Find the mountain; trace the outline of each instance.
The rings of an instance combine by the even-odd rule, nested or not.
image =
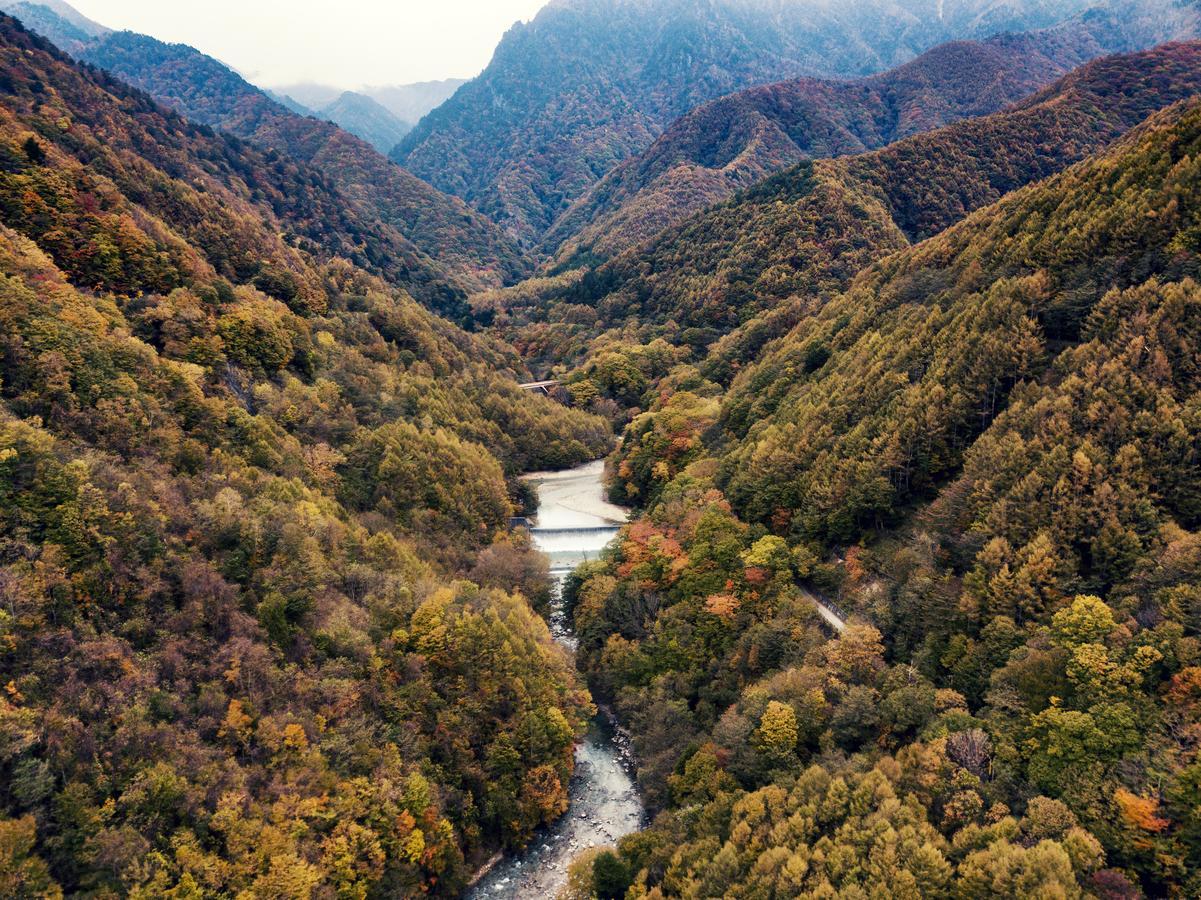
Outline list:
[[[1147,4],[1119,23],[1092,9],[1049,34],[955,42],[882,77],[788,79],[691,112],[654,152],[614,176],[589,227],[649,203],[680,159],[726,193],[705,208],[665,210],[673,222],[604,260],[498,287],[529,269],[493,222],[409,174],[337,126],[293,114],[198,52],[32,9],[82,60],[0,13],[0,897],[347,898],[463,896],[499,853],[526,848],[568,811],[578,749],[600,704],[625,728],[647,815],[640,830],[572,860],[562,896],[582,898],[1139,898],[1201,895],[1201,40],[1095,58],[1018,100],[1014,96],[1095,52],[1093,27],[1135,42],[1194,20],[1194,7]],[[997,22],[1056,19],[1064,8],[1011,0],[909,6],[763,0],[563,0],[510,35],[530,72],[576,60],[577,93],[535,79],[483,99],[471,82],[424,120],[421,146],[448,120],[488,135],[511,115],[531,144],[502,187],[544,188],[544,160],[587,160],[621,122],[659,133],[685,84],[699,93],[784,65],[871,66],[947,29],[991,35]],[[605,453],[609,495],[634,514],[603,551],[563,578],[555,605],[548,559],[511,520],[531,505],[526,471],[570,468]],[[530,360],[553,367],[564,403],[525,389]],[[768,178],[727,184],[716,177],[737,157]],[[539,142],[543,121],[563,124],[566,148]],[[552,637],[551,613],[570,619],[571,649]],[[453,321],[473,284],[471,330]],[[479,123],[454,118],[461,103],[488,113]]]
[[[325,173],[271,153],[258,151],[236,138],[223,137],[179,117],[150,113],[151,101],[113,81],[112,94],[131,97],[128,103],[148,113],[105,141],[109,150],[101,154],[95,146],[80,155],[79,197],[73,199],[66,183],[48,182],[34,189],[40,200],[27,210],[17,201],[19,182],[9,184],[9,224],[14,226],[18,216],[31,227],[58,236],[57,266],[80,284],[125,294],[169,290],[187,280],[181,273],[209,267],[216,275],[238,281],[253,279],[262,270],[296,274],[295,255],[300,252],[341,257],[371,269],[398,285],[416,286],[426,278],[434,289],[441,289],[427,257],[394,229],[358,213]],[[81,95],[62,122],[84,119],[95,134],[103,128],[86,88],[60,71],[55,81],[61,91],[70,85]],[[268,230],[247,230],[242,223],[252,208],[273,223]],[[109,190],[106,182],[136,201],[134,208],[101,199]],[[212,178],[244,186],[233,195],[215,190]],[[204,251],[204,264],[197,260],[171,233]],[[131,154],[139,159],[136,166],[124,166],[120,155]],[[280,298],[292,300],[301,286],[295,283]],[[176,196],[185,180],[200,186]],[[157,172],[140,172],[137,166],[153,164]],[[115,226],[123,221],[129,230],[123,237]],[[459,311],[452,302],[447,311]]]
[[[106,36],[111,30],[87,18],[62,0],[38,0],[34,2],[19,0],[19,2],[6,2],[0,5],[0,10],[21,20],[29,27],[49,38],[59,47],[74,53],[91,41]]]
[[[415,123],[450,98],[468,79],[451,78],[407,84],[364,87],[359,91],[389,109],[400,121]]]
[[[349,231],[354,215],[325,176],[280,154],[191,122],[101,69],[80,65],[9,17],[0,15],[0,636],[0,733],[0,879],[5,896],[159,896],[456,895],[476,867],[502,846],[518,846],[565,807],[575,744],[593,708],[531,602],[547,590],[540,558],[507,534],[518,472],[592,459],[609,444],[606,423],[519,388],[526,371],[509,349],[430,314],[398,286],[347,261],[347,245],[376,239]]]
[[[302,116],[306,116],[310,117],[315,116],[313,110],[299,102],[289,95],[265,89],[264,92],[267,96],[292,112]]]
[[[395,85],[362,86],[352,92],[369,98],[381,105],[402,122],[414,123],[449,98],[462,84],[466,83],[466,79],[446,79]],[[292,98],[311,109],[324,109],[335,103],[345,93],[343,89],[316,83],[307,82],[273,86],[272,91]]]
[[[653,240],[596,267],[478,297],[476,302],[494,310],[498,327],[530,358],[575,361],[594,354],[593,340],[609,330],[646,342],[658,337],[700,355],[711,376],[722,381],[759,353],[763,342],[845,285],[865,265],[945,229],[969,213],[1034,180],[1047,176],[1099,149],[1163,105],[1201,91],[1201,42],[1185,42],[1093,61],[1009,109],[905,139],[866,154],[802,163],[659,233]],[[586,367],[571,378],[595,382]],[[738,332],[719,344],[714,341],[731,332]],[[597,386],[580,385],[585,394]],[[776,309],[778,316],[759,318]]]
[[[366,212],[397,228],[468,289],[510,281],[526,269],[515,247],[486,219],[390,162],[364,142],[333,125],[293,115],[216,61],[182,45],[168,45],[151,38],[123,31],[88,46],[79,58],[114,72],[189,116],[282,152],[323,169]]]
[[[958,42],[941,45],[911,62],[883,74],[852,82],[803,79],[749,89],[704,105],[677,120],[645,152],[614,167],[564,214],[544,238],[544,248],[561,266],[573,259],[603,259],[650,238],[655,232],[773,173],[803,160],[863,152],[958,119],[994,112],[1096,56],[1142,48],[1166,40],[1200,36],[1198,17],[1164,15],[1149,22],[1142,6],[1143,25],[1130,7],[1101,9],[1064,26],[1026,34],[997,36],[982,43]]]
[[[403,291],[347,261],[356,245],[382,256],[398,252],[346,211],[346,201],[317,173],[240,140],[190,122],[101,70],[79,67],[11,19],[3,18],[3,171],[0,183],[0,213],[13,246],[36,245],[37,269],[54,269],[54,279],[107,298],[139,334],[163,327],[172,352],[218,374],[226,370],[230,385],[264,376],[314,378],[317,349],[311,329],[328,310],[332,291],[338,302],[361,306],[367,321],[390,337],[358,335],[356,341],[397,343],[396,353],[420,351],[453,382],[455,368],[481,364],[494,371],[500,393],[523,399],[512,380],[526,373],[511,352],[422,311]],[[258,294],[258,312],[245,320],[255,328],[235,358],[233,332],[208,330],[218,324],[181,307],[181,333],[168,321],[178,292],[200,292],[205,303],[240,316],[239,298]],[[486,436],[511,473],[528,466],[506,436]],[[358,301],[339,291],[338,284],[364,293]],[[464,419],[484,424],[489,416],[479,413]],[[53,102],[37,99],[53,87]]]
[[[570,204],[617,163],[646,149],[670,122],[701,103],[743,88],[800,76],[849,77],[868,75],[903,63],[929,48],[952,39],[985,37],[1004,30],[1030,30],[1059,22],[1090,5],[1084,0],[1053,3],[1021,0],[1001,5],[983,0],[901,0],[882,5],[872,0],[833,3],[786,0],[554,0],[528,24],[514,26],[501,41],[488,68],[417,125],[393,153],[393,158],[442,190],[464,198],[526,244],[535,243]]]
[[[344,93],[345,89],[312,82],[295,83],[271,86],[270,92],[287,96],[308,109],[320,109],[333,103]]]
[[[857,371],[833,355],[853,346],[859,354],[874,340],[868,332],[889,333],[886,322],[915,309],[946,311],[948,334],[922,334],[917,320],[890,335],[897,345],[912,338],[940,357],[951,333],[968,326],[968,318],[957,318],[956,298],[970,304],[997,303],[1010,287],[1009,300],[1021,304],[1025,289],[1037,290],[1026,321],[1009,322],[1001,331],[1033,325],[1041,341],[1079,343],[1091,311],[1110,290],[1139,285],[1154,277],[1163,283],[1196,274],[1199,256],[1190,236],[1201,209],[1187,200],[1185,208],[1132,233],[1122,226],[1136,210],[1159,209],[1191,181],[1186,171],[1165,176],[1179,161],[1187,171],[1201,113],[1194,101],[1156,119],[1112,150],[1049,181],[1023,190],[912,249],[885,258],[856,277],[849,290],[793,330],[733,381],[722,420],[741,445],[731,452],[725,481],[732,500],[752,517],[769,516],[780,498],[766,499],[767,492],[804,492],[808,477],[797,469],[783,482],[762,476],[777,463],[753,444],[789,438],[782,432],[767,438],[773,422],[790,419],[785,432],[794,432],[803,420],[792,416],[804,396],[824,395],[823,403],[840,404],[846,395],[827,391],[841,378],[885,392],[904,353],[880,357],[882,369]],[[976,426],[953,418],[940,422],[937,432],[923,432],[923,448],[887,486],[872,480],[884,493],[872,499],[860,494],[867,508],[879,503],[899,509],[901,498],[937,485],[937,467],[954,464]],[[891,454],[884,444],[909,441],[916,419],[907,418],[908,401],[954,376],[976,378],[982,372],[947,369],[939,359],[892,403],[865,403],[873,421],[850,426],[826,416],[829,442],[862,441],[871,433],[885,434],[885,420],[909,419],[903,429],[865,453],[878,461]],[[822,500],[789,502],[798,527],[843,537],[872,517],[840,499],[838,523],[821,517]],[[852,309],[859,311],[849,331],[835,336],[827,366],[790,368],[784,359],[802,357],[814,336]],[[982,421],[987,424],[1003,405],[1008,387],[1024,377],[1020,367],[1001,375]],[[989,367],[1001,365],[1003,359],[963,343],[954,352]],[[787,444],[814,458],[824,453],[823,445]],[[842,476],[827,472],[821,491],[835,490]],[[1049,365],[1055,350],[1031,358],[1030,365]],[[740,469],[737,461],[756,453],[763,462]],[[1124,172],[1132,180],[1108,194],[1100,186],[1120,183]],[[1024,353],[1016,336],[1007,353]],[[1090,247],[1087,263],[1075,254]],[[977,382],[967,393],[979,400]],[[967,415],[968,403],[951,416]],[[867,470],[860,465],[854,478],[862,478]],[[1149,89],[1159,73],[1151,69]]]
[[[646,510],[605,558],[577,572],[567,591],[590,683],[632,729],[640,778],[659,813],[650,829],[576,868],[618,896],[631,885],[652,896],[1188,896],[1201,888],[1196,741],[1179,739],[1201,721],[1195,648],[1201,566],[1201,468],[1197,467],[1201,381],[1201,103],[1195,96],[1157,113],[1103,151],[972,213],[949,229],[869,265],[764,350],[725,392],[683,366],[656,388],[652,409],[627,430],[613,468],[619,482],[633,471],[654,473]],[[1161,71],[1151,66],[1136,93],[1155,96]],[[824,597],[833,625],[824,636],[814,601]],[[1028,130],[1028,142],[1057,139]]]
[[[371,98],[361,93],[346,91],[333,103],[321,108],[317,113],[322,117],[330,120],[346,131],[363,139],[381,153],[386,154],[413,128],[412,123],[400,120],[389,110]]]
[[[128,32],[112,32],[93,39],[75,54],[79,59],[108,70],[194,120],[223,129],[324,172],[363,219],[376,220],[410,240],[417,252],[407,284],[417,298],[439,310],[459,309],[467,292],[512,281],[528,270],[517,249],[493,224],[459,200],[441,193],[389,161],[366,143],[332,124],[296,115],[264,94],[221,63],[187,46],[166,44],[149,37]]]

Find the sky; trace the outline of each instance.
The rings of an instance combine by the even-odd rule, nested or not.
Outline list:
[[[502,35],[514,22],[529,20],[548,0],[329,0],[68,0],[78,11],[107,27],[137,31],[165,41],[186,43],[231,65],[250,80],[266,87],[310,81],[345,88],[475,76],[485,67]]]

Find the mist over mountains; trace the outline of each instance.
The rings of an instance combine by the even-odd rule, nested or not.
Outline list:
[[[422,117],[448,99],[467,80],[451,78],[403,85],[364,87],[350,91],[314,83],[304,83],[273,86],[270,92],[283,98],[290,98],[302,108],[293,111],[317,114],[332,121],[367,141],[385,154],[392,150],[400,140]]]
[[[347,131],[365,140],[381,153],[387,154],[413,127],[410,122],[403,121],[379,103],[364,94],[348,91],[343,93],[333,102],[319,110],[317,114],[332,121]]]
[[[451,96],[468,79],[449,78],[408,84],[377,86],[361,86],[350,91],[370,98],[383,106],[402,121],[415,123]],[[310,82],[293,84],[272,85],[272,90],[289,96],[311,109],[321,109],[327,107],[346,91],[340,88]]]

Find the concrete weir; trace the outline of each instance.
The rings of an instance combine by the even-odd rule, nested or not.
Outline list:
[[[569,788],[570,808],[557,822],[540,830],[525,851],[499,859],[469,888],[469,898],[517,898],[535,900],[554,898],[566,882],[568,866],[579,852],[593,846],[609,846],[642,825],[645,811],[632,778],[632,759],[627,738],[604,714],[597,714],[583,740],[576,747],[576,769]],[[555,639],[573,652],[577,643],[559,591],[566,576],[579,564],[598,555],[617,534],[626,519],[626,511],[606,501],[602,492],[603,462],[599,461],[569,470],[527,476],[538,493],[540,502],[537,520],[526,524],[536,546],[549,555],[557,585],[549,623]]]

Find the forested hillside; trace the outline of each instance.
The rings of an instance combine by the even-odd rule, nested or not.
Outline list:
[[[335,202],[322,180],[293,161],[189,123],[101,71],[81,68],[5,16],[0,25],[0,685],[0,881],[4,895],[259,896],[457,894],[477,862],[501,845],[519,844],[564,808],[575,738],[591,711],[588,697],[528,601],[544,592],[544,564],[505,532],[519,471],[594,459],[609,443],[605,423],[517,388],[521,364],[509,351],[433,316],[394,285],[342,258]]]
[[[0,3],[0,10],[21,20],[27,27],[51,39],[59,48],[71,53],[76,52],[88,43],[109,34],[111,30],[89,19],[61,0],[17,0],[13,2]]]
[[[393,164],[362,141],[334,126],[287,112],[221,64],[185,46],[167,44],[125,31],[88,46],[80,58],[109,70],[190,117],[218,127],[311,164],[328,173],[348,197],[365,212],[394,227],[469,288],[511,281],[527,271],[515,247],[486,219]]]
[[[855,77],[891,68],[942,42],[1049,26],[1093,4],[1083,0],[1052,4],[1022,1],[1001,5],[975,0],[901,0],[884,4],[859,0],[836,4],[763,0],[554,0],[528,24],[515,26],[503,39],[487,69],[421,122],[392,154],[397,161],[444,191],[464,198],[524,243],[536,243],[564,210],[615,164],[644,150],[671,121],[703,102],[746,87],[802,76]]]
[[[1191,896],[1201,889],[1201,839],[1197,831],[1198,537],[1201,490],[1198,352],[1201,348],[1201,106],[1195,98],[1157,114],[1107,151],[984,208],[943,233],[870,266],[759,356],[726,393],[683,371],[662,382],[653,411],[630,427],[617,462],[616,481],[648,510],[607,558],[578,574],[571,591],[583,660],[595,690],[615,703],[636,736],[641,778],[664,816],[593,866],[643,896],[872,894],[915,896]],[[852,625],[831,641],[821,638],[809,588],[852,611]]]
[[[982,42],[954,42],[938,46],[909,63],[879,75],[851,82],[804,79],[747,89],[704,105],[677,120],[643,153],[615,167],[566,212],[544,238],[544,249],[555,256],[557,267],[602,260],[651,238],[655,233],[765,177],[804,160],[860,153],[962,118],[989,114],[1031,93],[1092,58],[1109,53],[1142,49],[1167,40],[1201,37],[1201,22],[1197,18],[1152,15],[1142,4],[1115,3],[1063,26],[1029,33],[999,35]]]
[[[329,898],[523,896],[522,861],[553,870],[566,900],[701,898],[1182,898],[1201,893],[1201,40],[1095,57],[1197,29],[1194,0],[1016,0],[558,0],[504,38],[489,68],[426,118],[396,153],[435,188],[333,124],[295,114],[197,50],[102,28],[56,0],[0,14],[0,897]],[[630,508],[628,525],[578,530],[618,537],[553,591],[548,558],[512,520],[536,511],[529,471],[569,469],[605,455],[609,499]],[[534,482],[567,513],[584,515],[599,466]],[[620,796],[625,825],[564,834]],[[641,796],[623,780],[615,747],[628,739]],[[549,374],[557,400],[520,386]],[[621,737],[588,726],[599,706]],[[530,850],[485,874],[497,853]]]
[[[581,363],[570,379],[582,400],[598,394],[638,407],[651,366],[662,376],[672,360],[691,353],[699,360],[718,337],[740,328],[740,333],[713,349],[705,371],[720,381],[827,294],[840,290],[862,267],[916,240],[937,232],[1008,191],[1054,172],[1108,143],[1156,109],[1201,90],[1201,43],[1189,42],[1095,60],[1009,110],[961,122],[857,156],[803,163],[663,232],[647,243],[591,270],[544,279],[475,299],[528,358]],[[658,349],[669,364],[645,362],[646,347],[659,339],[678,350]]]
[[[324,173],[341,192],[345,205],[375,229],[396,233],[410,247],[394,254],[404,260],[406,285],[416,297],[437,310],[450,312],[459,306],[468,291],[513,281],[528,271],[515,246],[493,224],[457,199],[442,193],[393,164],[364,141],[328,122],[295,114],[253,86],[223,64],[187,46],[167,44],[142,34],[105,31],[72,50],[76,57],[108,71],[197,122],[222,129]],[[70,24],[41,6],[25,3],[16,13],[35,8],[39,17],[29,25],[71,49],[76,43],[63,37],[72,33]]]
[[[346,91],[336,100],[318,110],[319,116],[333,122],[345,130],[365,140],[380,153],[387,154],[412,127],[412,122],[402,121],[375,100],[358,92]]]

